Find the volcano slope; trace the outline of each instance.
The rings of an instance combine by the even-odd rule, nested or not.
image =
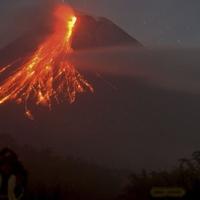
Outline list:
[[[71,105],[64,103],[53,108],[50,112],[45,108],[34,108],[35,121],[28,120],[23,114],[24,110],[23,105],[21,106],[11,103],[0,106],[0,122],[1,132],[12,135],[21,144],[27,144],[39,148],[50,147],[60,154],[78,156],[84,159],[89,159],[99,164],[115,168],[127,168],[131,169],[152,168],[157,168],[171,166],[179,158],[200,148],[199,143],[200,138],[199,134],[200,128],[199,117],[200,119],[200,96],[198,95],[163,89],[145,84],[140,79],[117,76],[104,75],[102,79],[94,73],[82,72],[87,80],[93,85],[95,92],[93,94],[89,92],[79,95],[76,102]],[[101,18],[97,19],[84,15],[79,17],[80,21],[75,32],[72,45],[76,51],[90,48],[94,48],[106,46],[112,46],[132,43],[134,47],[141,47],[142,45],[108,20]],[[33,51],[45,36],[46,30],[39,29],[23,37],[9,45],[0,52],[0,59],[1,65],[6,64],[17,58],[28,54]]]

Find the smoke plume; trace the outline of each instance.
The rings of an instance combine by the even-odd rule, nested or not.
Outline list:
[[[138,49],[128,46],[130,47],[118,47],[95,50],[81,51],[75,53],[70,58],[74,64],[82,70],[96,72],[103,74],[108,74],[118,76],[123,76],[135,78],[140,78],[149,83],[147,84],[155,84],[160,87],[163,87],[168,89],[183,90],[189,92],[200,93],[200,56],[199,58],[200,50],[198,49],[146,49],[142,48]]]
[[[55,0],[16,0],[18,1],[12,0],[1,0],[0,5],[0,22],[1,26],[0,31],[0,48],[2,48],[19,37],[28,32],[34,32],[37,28],[41,29],[42,25],[47,27],[50,22],[49,16],[50,12],[54,5],[57,1]]]

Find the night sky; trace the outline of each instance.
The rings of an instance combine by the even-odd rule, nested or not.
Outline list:
[[[105,16],[113,20],[117,24],[124,28],[128,33],[134,36],[146,46],[180,46],[184,47],[193,46],[198,47],[200,42],[200,28],[199,24],[200,12],[200,1],[198,0],[130,0],[67,0],[73,5],[87,12],[92,13],[98,16]]]
[[[162,46],[169,47],[175,46],[182,47],[198,47],[200,42],[200,28],[199,24],[200,12],[199,14],[200,6],[200,1],[198,0],[146,0],[64,0],[71,4],[76,8],[80,10],[94,15],[107,17],[120,26],[131,35],[147,46],[154,46],[158,47]],[[15,24],[19,23],[20,25],[24,23],[24,19],[28,19],[29,16],[18,18],[17,10],[22,14],[26,12],[27,8],[31,11],[32,7],[43,2],[49,2],[54,0],[1,0],[0,5],[0,21],[1,25],[0,36],[0,41],[5,40],[5,35],[12,37],[12,31],[11,26],[15,18]],[[5,20],[8,20],[9,28],[5,29]],[[18,31],[15,31],[15,35],[17,35]]]

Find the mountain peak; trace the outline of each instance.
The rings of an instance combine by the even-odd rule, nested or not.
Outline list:
[[[131,45],[136,47],[140,47],[143,45],[142,44],[132,37],[119,27],[111,21],[108,19],[104,17],[93,17],[93,16],[81,13],[77,13],[77,17],[78,19],[76,27],[74,32],[73,41],[72,45],[74,49],[83,49],[92,48],[105,47],[112,46],[127,45]]]
[[[105,47],[129,45],[137,47],[142,47],[141,43],[129,35],[119,27],[112,22],[108,19],[104,17],[94,17],[90,15],[78,12],[75,13],[78,19],[74,31],[72,42],[72,48],[75,50],[88,49]],[[35,50],[41,41],[45,38],[49,31],[49,27],[40,23],[34,30],[30,31],[18,38],[14,41],[2,49],[0,49],[1,57],[1,64],[7,63],[8,61],[17,59],[17,58],[28,54]]]

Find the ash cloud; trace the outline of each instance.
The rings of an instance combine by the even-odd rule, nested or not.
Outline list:
[[[2,48],[19,37],[28,32],[33,32],[37,29],[42,29],[39,27],[46,26],[48,27],[48,24],[50,24],[49,15],[50,17],[50,12],[57,1],[55,0],[17,0],[19,1],[11,0],[1,0],[0,5],[0,25],[1,23],[0,32],[0,48]]]
[[[200,93],[200,49],[147,49],[141,48],[137,49],[133,47],[129,46],[127,47],[117,47],[87,51],[80,51],[73,54],[70,58],[79,69],[82,70],[117,76],[122,76],[141,79],[149,84],[167,89],[179,90],[192,93]]]

